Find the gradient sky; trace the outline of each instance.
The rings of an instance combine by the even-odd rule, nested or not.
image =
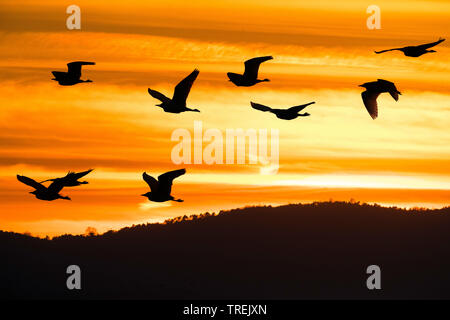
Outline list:
[[[373,3],[364,1],[225,1],[136,1],[75,1],[81,9],[81,31],[66,30],[66,7],[73,2],[0,0],[0,229],[42,236],[84,232],[89,225],[101,232],[133,224],[158,221],[171,217],[257,204],[279,204],[320,200],[356,200],[402,206],[441,207],[450,203],[450,64],[449,39],[433,49],[439,51],[414,59],[397,52],[375,55],[372,51],[436,41],[440,37],[448,38],[450,5],[449,1],[375,1],[381,9],[381,30],[368,30],[366,8]],[[170,140],[173,129],[184,128],[193,133],[194,120],[202,120],[204,129],[280,129],[280,168],[277,175],[262,175],[258,165],[174,165],[169,156],[176,143]],[[96,168],[87,178],[89,185],[62,190],[72,201],[38,201],[28,193],[31,189],[16,180],[15,174],[23,174],[38,180],[63,175],[69,170],[81,171]],[[148,86],[171,96],[174,85],[197,67],[201,71],[188,99],[188,106],[200,109],[201,113],[168,114],[154,106],[157,102],[147,94]],[[186,202],[157,204],[149,202],[139,195],[148,191],[141,177],[143,171],[155,175],[185,166],[188,173],[176,181],[172,193]],[[358,85],[378,78],[394,81],[403,94],[397,103],[387,94],[379,97],[379,118],[373,122],[363,106]],[[243,72],[243,60],[260,55],[273,55],[275,59],[262,64],[260,77],[272,80],[250,88],[237,88],[227,81],[226,71]],[[94,83],[63,87],[51,80],[51,70],[65,70],[67,62],[76,60],[95,61],[97,65],[84,68],[83,78],[93,79]],[[284,122],[270,114],[251,110],[249,100],[279,108],[317,101],[307,109],[313,116]]]

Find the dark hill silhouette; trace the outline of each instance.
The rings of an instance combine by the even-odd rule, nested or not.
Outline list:
[[[318,203],[275,207],[252,207],[222,212],[217,215],[207,214],[170,220],[163,224],[151,224],[134,226],[96,236],[79,236],[65,235],[49,240],[0,231],[0,253],[3,261],[0,265],[0,293],[5,298],[82,298],[211,299],[231,298],[240,299],[366,298],[383,299],[450,298],[450,234],[447,229],[450,224],[450,207],[437,210],[414,209],[408,210],[355,203],[337,202]],[[71,264],[80,265],[82,272],[82,291],[70,291],[65,288],[66,267]],[[366,267],[373,264],[380,265],[382,273],[382,291],[369,291],[366,287]]]

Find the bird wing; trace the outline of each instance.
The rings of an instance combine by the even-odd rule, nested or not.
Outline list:
[[[193,72],[186,77],[180,82],[179,82],[175,88],[173,98],[172,97],[173,102],[177,105],[185,106],[186,104],[186,100],[188,96],[192,86],[197,77],[199,73],[199,69],[195,69]]]
[[[377,96],[378,97],[380,93],[379,92],[365,91],[361,93],[362,99],[367,110],[372,118],[376,119],[378,115]]]
[[[67,64],[68,68],[68,73],[69,73],[79,78],[81,77],[81,69],[83,65],[95,65],[95,62],[75,61],[77,62],[71,62]]]
[[[399,98],[399,95],[398,97],[399,92],[396,87],[394,83],[386,80],[380,79],[378,79],[378,82],[384,86],[384,87],[397,102]]]
[[[94,169],[89,169],[89,170],[77,173],[73,172],[69,172],[64,178],[68,178],[70,179],[77,180],[90,173]]]
[[[390,81],[382,79],[377,79],[377,82],[381,84],[388,85],[394,85],[394,83]]]
[[[389,90],[390,95],[394,98],[395,101],[398,101],[399,98],[397,88],[396,90],[395,85],[392,90]]]
[[[257,110],[263,111],[266,112],[266,111],[273,112],[274,109],[271,108],[267,106],[252,102],[250,102],[252,107],[253,108]]]
[[[48,189],[50,192],[59,193],[65,186],[64,182],[64,178],[58,178],[60,179],[56,179],[49,185]]]
[[[172,100],[163,94],[157,91],[153,90],[149,88],[148,89],[148,93],[154,98],[159,100],[164,103],[167,103],[171,101]]]
[[[155,178],[149,175],[145,172],[143,174],[143,179],[149,186],[152,192],[156,192],[158,188],[159,183],[158,182]]]
[[[21,182],[25,184],[30,186],[39,191],[46,191],[47,189],[45,186],[30,178],[25,176],[17,175],[17,179]]]
[[[250,59],[246,61],[245,62],[245,71],[243,75],[245,77],[249,79],[257,79],[260,64],[268,60],[270,60],[274,58],[271,56],[264,56],[262,57],[258,57]]]
[[[373,51],[377,54],[378,54],[390,51],[401,50],[405,48],[406,47],[401,47],[403,48],[396,48],[384,50],[378,51]]]
[[[434,42],[421,45],[416,46],[416,48],[421,49],[427,49],[435,46],[439,44],[444,41],[446,40],[441,38],[439,40]]]
[[[311,102],[309,103],[297,106],[292,107],[287,110],[294,112],[299,112],[308,106],[315,103],[316,102]]]
[[[66,72],[54,71],[51,72],[55,78],[61,77],[67,74]]]
[[[171,193],[171,189],[173,180],[178,177],[186,173],[186,169],[178,169],[180,170],[175,170],[167,172],[158,176],[158,180],[160,185],[160,190],[169,194]]]

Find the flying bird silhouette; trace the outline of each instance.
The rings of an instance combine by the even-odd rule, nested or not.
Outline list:
[[[308,106],[315,103],[316,102],[312,102],[305,104],[301,105],[292,107],[287,109],[276,109],[263,105],[252,102],[250,102],[252,107],[257,110],[267,112],[267,111],[272,113],[275,114],[277,118],[286,120],[290,120],[294,119],[298,117],[310,116],[310,114],[306,112],[302,114],[298,113]]]
[[[143,174],[143,178],[145,182],[150,186],[151,191],[141,195],[148,198],[148,200],[156,202],[162,202],[169,201],[184,202],[180,199],[175,199],[171,195],[171,191],[173,180],[178,177],[186,173],[186,169],[180,169],[178,170],[170,171],[160,175],[157,180],[145,172]]]
[[[94,169],[89,169],[89,170],[77,173],[69,171],[66,176],[59,178],[50,179],[39,182],[42,183],[49,181],[57,182],[64,186],[65,187],[69,187],[78,186],[84,184],[88,184],[88,182],[86,181],[78,181],[78,178],[79,179],[90,173]]]
[[[262,57],[258,57],[250,59],[245,62],[245,70],[243,75],[235,73],[228,72],[227,75],[230,81],[237,86],[243,86],[247,87],[252,86],[260,82],[264,82],[271,81],[268,79],[262,79],[264,80],[257,79],[260,65],[261,63],[274,58],[271,56],[264,56]]]
[[[71,200],[69,197],[60,195],[59,192],[63,189],[64,185],[57,181],[53,182],[47,187],[36,181],[30,178],[25,176],[17,175],[17,179],[21,182],[25,184],[34,188],[35,190],[29,193],[34,194],[37,199],[49,201],[60,199]]]
[[[389,92],[392,97],[398,102],[399,96],[397,96],[402,94],[398,91],[394,83],[383,79],[379,79],[373,82],[369,82],[359,85],[367,90],[361,93],[362,99],[367,110],[373,119],[376,119],[378,115],[378,110],[377,99],[380,94],[385,92]]]
[[[162,108],[165,112],[174,113],[179,113],[188,111],[201,112],[197,109],[191,109],[186,107],[186,100],[193,84],[199,74],[199,70],[195,69],[194,71],[180,82],[176,85],[172,99],[168,98],[163,94],[157,91],[148,88],[148,92],[152,97],[157,99],[161,101],[161,104],[155,105]]]
[[[77,62],[71,62],[67,64],[68,68],[68,72],[51,71],[55,78],[51,79],[57,81],[61,85],[67,86],[74,85],[78,83],[89,82],[93,82],[90,80],[81,80],[81,69],[83,65],[95,65],[95,62],[75,61]]]
[[[390,49],[379,51],[373,51],[377,54],[383,53],[385,52],[398,50],[403,52],[405,56],[414,57],[418,57],[424,54],[428,53],[437,52],[434,50],[426,50],[437,45],[446,40],[442,38],[441,37],[438,41],[426,44],[415,46],[410,46],[399,48]]]

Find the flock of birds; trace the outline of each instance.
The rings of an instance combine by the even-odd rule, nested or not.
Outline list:
[[[58,199],[72,200],[68,197],[59,194],[64,187],[75,187],[89,182],[78,180],[90,173],[93,169],[78,173],[70,172],[65,176],[38,182],[26,176],[16,175],[19,181],[35,189],[32,193],[37,199],[50,201]],[[169,113],[200,112],[200,110],[187,108],[186,101],[192,86],[199,74],[199,69],[195,70],[175,86],[172,99],[155,90],[148,88],[148,93],[154,98],[162,102],[156,105]],[[150,187],[150,191],[142,195],[150,201],[159,202],[171,201],[182,202],[183,200],[174,198],[171,194],[172,185],[174,179],[186,173],[184,168],[163,173],[156,179],[144,172],[143,179]],[[359,86],[366,88],[361,94],[363,102],[368,112],[374,120],[378,117],[377,97],[382,93],[389,93],[397,102],[401,93],[397,89],[394,83],[383,79],[378,79],[377,81],[368,82]],[[237,86],[248,87],[253,86],[261,82],[268,82],[270,79],[258,79],[258,74],[261,63],[273,59],[272,55],[248,59],[245,63],[245,70],[243,74],[228,72],[227,76],[232,83]],[[95,65],[95,62],[76,61],[67,64],[68,72],[53,71],[54,80],[64,86],[74,85],[79,83],[92,82],[91,80],[81,80],[81,70],[83,65]],[[258,103],[250,102],[252,108],[260,111],[273,113],[278,119],[291,120],[301,117],[310,116],[309,112],[299,113],[308,106],[316,102],[312,102],[285,109],[276,109]],[[390,51],[401,51],[406,57],[418,57],[436,50],[428,50],[446,40],[441,38],[438,41],[421,45],[390,49],[374,52],[378,54]],[[48,188],[42,183],[52,181]]]
[[[35,196],[37,199],[50,201],[58,199],[72,200],[69,197],[60,195],[59,192],[65,187],[71,187],[89,183],[86,181],[80,181],[78,180],[92,171],[92,169],[86,171],[78,173],[73,172],[69,172],[66,176],[59,178],[50,179],[40,182],[35,181],[35,180],[25,176],[17,175],[17,179],[21,182],[34,188],[35,190],[29,193],[36,195]],[[53,181],[47,188],[42,182]]]
[[[63,177],[45,180],[40,182],[22,175],[17,175],[17,179],[21,182],[35,189],[35,190],[31,192],[37,199],[49,201],[57,200],[58,199],[71,200],[70,197],[61,195],[60,193],[64,187],[73,187],[89,183],[86,181],[78,181],[83,177],[93,171],[93,169],[89,169],[89,170],[77,173],[73,172],[69,172]],[[143,178],[150,188],[151,191],[141,195],[147,197],[150,201],[159,202],[172,201],[183,202],[183,200],[174,198],[171,194],[172,183],[174,179],[186,173],[186,169],[180,169],[167,172],[161,175],[156,179],[145,172],[143,174]],[[48,181],[52,181],[50,185],[47,188],[43,183]]]

